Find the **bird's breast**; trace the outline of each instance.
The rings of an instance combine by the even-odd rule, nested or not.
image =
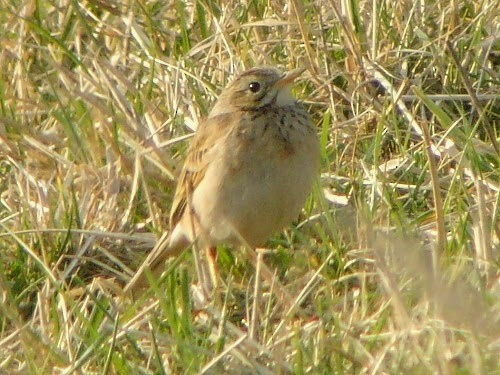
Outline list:
[[[227,136],[221,153],[207,170],[205,178],[196,191],[193,202],[203,221],[201,224],[209,228],[214,242],[234,242],[234,231],[238,232],[247,242],[253,245],[261,244],[275,232],[280,230],[296,218],[306,199],[319,168],[319,147],[318,140],[307,113],[282,110],[278,110],[258,115],[251,113],[246,114]]]

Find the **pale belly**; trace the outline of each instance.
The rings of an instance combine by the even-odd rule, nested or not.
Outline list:
[[[310,191],[318,172],[319,154],[317,141],[315,136],[300,143],[293,151],[288,153],[278,149],[269,149],[266,144],[261,148],[255,146],[253,155],[247,155],[246,161],[237,163],[236,167],[224,159],[213,163],[206,172],[206,176],[193,195],[193,206],[198,215],[202,231],[205,235],[204,242],[208,245],[216,245],[220,243],[240,244],[240,238],[252,246],[263,245],[270,236],[279,231],[296,219]]]

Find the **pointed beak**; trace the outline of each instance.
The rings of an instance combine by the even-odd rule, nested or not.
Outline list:
[[[282,78],[275,83],[275,87],[280,88],[282,88],[292,84],[295,80],[297,78],[307,69],[304,68],[298,68],[286,73]]]

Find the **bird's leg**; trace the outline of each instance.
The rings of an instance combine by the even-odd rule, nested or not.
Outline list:
[[[212,291],[217,288],[218,284],[218,277],[217,254],[217,250],[215,246],[210,246],[206,248],[206,252],[210,282],[211,291]]]
[[[263,260],[259,263],[257,254],[261,253],[261,254],[265,253],[266,249],[260,248],[256,248],[255,250],[250,247],[247,247],[250,260],[254,268],[260,270],[259,274],[256,274],[256,277],[262,277],[268,284],[273,286],[273,292],[279,301],[283,303],[286,308],[288,308],[293,305],[294,298],[285,288],[281,282],[278,279],[274,271],[273,271],[267,266]]]
[[[200,300],[200,306],[212,300],[214,291],[217,287],[218,283],[217,274],[218,276],[217,257],[216,247],[210,246],[204,248],[204,254],[199,251],[199,248],[196,243],[193,247],[193,256],[199,285],[197,289],[199,294],[198,297]]]
[[[257,256],[255,268],[255,273],[253,302],[251,314],[249,334],[250,339],[257,341],[257,331],[259,323],[259,313],[261,290],[261,276],[260,278],[261,270],[261,266],[263,263],[263,252],[256,249]]]

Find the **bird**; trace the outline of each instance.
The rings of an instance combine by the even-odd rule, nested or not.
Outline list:
[[[256,248],[263,245],[272,235],[286,227],[298,217],[319,173],[320,149],[316,128],[305,106],[295,99],[291,92],[294,82],[306,69],[300,68],[285,72],[273,67],[253,67],[238,75],[221,93],[206,119],[200,123],[189,145],[186,158],[179,176],[170,214],[170,230],[162,236],[135,274],[125,287],[125,291],[136,291],[147,285],[146,268],[156,277],[165,270],[165,260],[176,256],[195,242],[197,249],[205,249],[211,262],[212,280],[215,267],[216,247],[221,244],[232,246],[246,245]],[[215,281],[205,280],[212,289]]]

